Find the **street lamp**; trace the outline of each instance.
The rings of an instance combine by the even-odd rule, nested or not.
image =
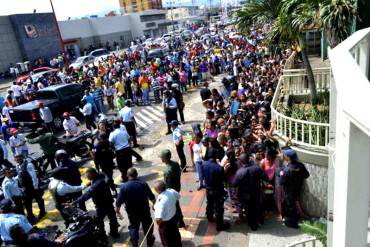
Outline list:
[[[52,10],[55,23],[57,29],[57,33],[60,43],[64,59],[64,62],[67,68],[68,68],[68,62],[67,58],[64,44],[61,34],[59,26],[57,20],[53,4],[52,0],[50,0],[50,2]]]

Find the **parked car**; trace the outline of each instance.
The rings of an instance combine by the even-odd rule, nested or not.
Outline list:
[[[40,73],[47,71],[56,71],[58,70],[48,67],[39,67],[34,69],[30,72],[17,78],[15,81],[18,83],[16,84],[20,84],[26,81],[27,81],[31,76],[33,81],[37,80],[41,75]]]
[[[75,69],[79,70],[85,65],[87,65],[94,62],[95,58],[96,57],[90,56],[82,56],[78,58],[77,57],[76,62],[75,60],[72,64],[71,63],[69,67]]]
[[[171,37],[172,39],[172,35],[168,33],[169,34],[165,34],[162,36],[162,40],[163,38],[166,42],[170,41]]]
[[[51,86],[50,86],[40,90],[36,93],[35,100],[16,106],[9,110],[10,116],[13,122],[18,123],[23,126],[28,126],[32,128],[37,128],[42,122],[42,121],[39,115],[39,103],[42,102],[45,106],[49,107],[53,115],[54,120],[54,124],[56,128],[62,128],[62,123],[63,121],[62,114],[67,111],[68,112],[75,111],[77,106],[78,107],[83,96],[83,92],[81,84],[60,84]]]

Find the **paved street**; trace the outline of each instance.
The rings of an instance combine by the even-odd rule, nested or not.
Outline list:
[[[189,172],[182,174],[181,206],[184,214],[187,229],[180,229],[184,246],[239,246],[258,247],[265,246],[280,247],[284,245],[306,237],[295,230],[289,229],[285,227],[278,221],[275,218],[267,219],[264,226],[257,232],[250,233],[246,224],[237,225],[233,223],[238,215],[232,213],[232,208],[226,203],[225,218],[232,223],[232,227],[226,232],[217,232],[214,224],[208,224],[205,215],[205,209],[206,203],[205,194],[205,190],[197,191],[197,173],[193,170],[188,168]],[[162,179],[164,167],[158,156],[162,149],[168,148],[172,151],[174,159],[178,159],[170,136],[166,136],[167,127],[164,121],[160,105],[151,105],[153,106],[135,107],[136,117],[139,127],[139,141],[141,148],[137,149],[143,157],[145,161],[139,162],[134,161],[134,165],[138,170],[140,178],[147,181],[151,187],[156,180]],[[205,115],[201,105],[198,89],[191,89],[188,93],[183,96],[186,104],[185,115],[186,124],[181,127],[187,132],[186,145],[190,140],[191,123],[201,123]],[[50,192],[45,192],[44,198],[48,209],[48,213],[46,217],[36,225],[40,227],[48,227],[56,225],[63,229],[63,223],[58,212],[54,207]],[[120,226],[119,230],[121,234],[120,238],[116,240],[114,246],[129,246],[128,221],[123,208],[122,210],[125,219],[119,220]],[[82,164],[81,173],[84,174],[88,166],[94,166],[92,162],[89,161]],[[119,171],[115,170],[115,183],[120,184]],[[156,228],[155,227],[156,241],[156,246],[161,246]],[[88,209],[93,213],[93,206],[91,200],[87,204]],[[38,145],[31,145],[31,152],[38,151]],[[211,84],[211,87],[220,87],[220,82]],[[188,149],[185,145],[185,150],[188,160],[189,158]],[[38,207],[34,204],[36,214]],[[145,234],[141,232],[141,239]],[[83,182],[87,182],[86,177]],[[145,241],[142,246],[146,246]],[[221,81],[219,77],[217,81]]]

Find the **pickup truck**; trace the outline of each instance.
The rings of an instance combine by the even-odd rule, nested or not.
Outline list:
[[[62,128],[62,123],[63,121],[62,114],[67,111],[70,112],[76,110],[76,107],[78,107],[83,96],[83,92],[81,84],[60,84],[47,87],[38,91],[36,94],[35,100],[17,106],[10,109],[9,112],[11,118],[13,122],[18,123],[23,126],[28,126],[34,129],[38,127],[42,122],[39,113],[39,103],[41,102],[50,109],[53,115],[54,123],[55,127],[58,129]]]

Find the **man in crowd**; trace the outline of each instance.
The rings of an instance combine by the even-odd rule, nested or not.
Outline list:
[[[11,200],[15,207],[14,208],[14,213],[19,214],[24,214],[24,209],[22,199],[22,192],[20,188],[19,189],[18,181],[15,177],[15,172],[14,170],[10,168],[5,168],[4,173],[5,177],[2,183],[2,190],[4,194],[4,198],[7,199]]]
[[[132,151],[129,142],[129,135],[126,130],[124,126],[121,126],[121,122],[118,118],[114,122],[114,131],[110,133],[109,138],[110,143],[112,144],[115,150],[115,153],[117,165],[121,173],[121,178],[123,182],[127,181],[127,171],[131,166],[132,168]]]
[[[137,170],[134,168],[129,168],[127,172],[128,177],[128,181],[122,184],[116,201],[116,212],[118,216],[122,217],[120,210],[122,204],[125,204],[125,208],[129,219],[130,225],[128,226],[130,235],[130,240],[133,247],[138,247],[139,233],[140,223],[142,226],[143,230],[147,235],[147,246],[152,247],[154,244],[155,238],[153,235],[153,230],[151,214],[150,215],[149,199],[154,205],[155,201],[155,197],[147,183],[137,178],[138,176]]]
[[[185,123],[184,114],[184,112],[183,114],[185,104],[183,98],[182,92],[178,89],[179,85],[177,84],[173,84],[171,85],[172,89],[172,93],[174,98],[175,98],[177,106],[178,106],[178,110],[180,117],[180,119],[183,125]]]
[[[33,200],[37,200],[36,201],[40,210],[38,218],[39,219],[43,218],[46,214],[44,201],[42,197],[43,195],[43,190],[39,186],[39,179],[36,172],[34,165],[26,160],[22,154],[17,154],[15,157],[15,162],[17,163],[16,168],[20,187],[23,191],[24,195],[24,205],[26,209],[27,213],[27,217],[30,222],[35,222],[35,217],[32,208],[32,204]]]
[[[76,136],[80,134],[80,130],[79,125],[80,127],[80,123],[74,116],[70,116],[70,113],[68,112],[64,112],[63,115],[64,120],[63,123],[63,127],[66,132],[66,135],[69,136]]]
[[[167,123],[168,128],[167,135],[172,133],[170,124],[173,120],[177,120],[177,104],[175,99],[172,95],[170,91],[165,91],[164,94],[163,102],[163,106],[165,114],[165,118]]]
[[[23,134],[19,134],[18,131],[18,130],[19,129],[13,128],[9,130],[12,136],[11,136],[9,140],[9,145],[12,151],[14,156],[21,154],[25,157],[29,156],[28,155],[28,147],[26,141],[26,139]]]
[[[176,213],[176,206],[180,197],[179,193],[172,189],[167,189],[164,181],[157,181],[154,186],[155,190],[158,194],[158,198],[154,206],[155,214],[154,214],[162,244],[165,247],[182,247],[181,236],[177,225],[178,221]]]
[[[177,120],[173,120],[170,124],[171,126],[173,138],[173,143],[175,144],[177,153],[180,160],[180,165],[183,172],[187,171],[186,170],[186,157],[184,151],[184,140],[183,142],[184,131],[179,127],[179,123]]]
[[[95,123],[93,111],[92,106],[90,103],[88,103],[86,99],[82,99],[81,102],[83,108],[81,109],[80,107],[80,112],[84,115],[86,127],[86,129],[92,130],[97,128]]]
[[[207,201],[206,212],[207,218],[209,222],[214,222],[214,215],[216,219],[216,230],[219,231],[227,230],[230,226],[230,224],[224,222],[224,184],[225,180],[224,169],[216,161],[218,155],[216,149],[210,148],[208,151],[208,157],[210,159],[206,161],[203,166],[203,174],[205,181],[206,193]]]
[[[105,175],[98,173],[96,169],[92,168],[88,168],[86,175],[91,185],[87,192],[86,192],[76,200],[70,203],[63,204],[67,207],[78,204],[81,202],[85,202],[91,198],[95,204],[97,220],[97,225],[102,236],[106,236],[105,232],[104,223],[104,218],[107,217],[109,218],[110,228],[110,236],[116,238],[119,236],[118,229],[118,223],[113,205],[114,200],[112,195]]]
[[[40,109],[39,110],[40,117],[45,125],[49,132],[53,133],[54,128],[53,121],[53,116],[51,111],[49,107],[46,106],[45,107],[43,102],[39,102],[38,106],[39,106]]]
[[[136,124],[134,116],[134,111],[132,107],[132,103],[131,100],[126,100],[125,105],[119,112],[122,123],[126,128],[127,131],[130,136],[132,141],[133,141],[133,147],[137,147],[139,146],[137,142]]]

